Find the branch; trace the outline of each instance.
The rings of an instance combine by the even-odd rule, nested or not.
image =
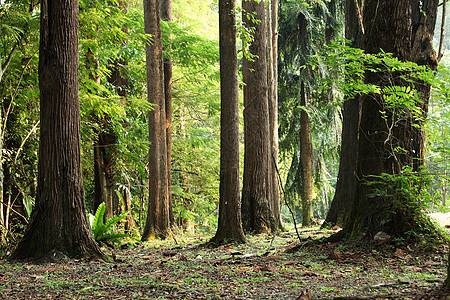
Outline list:
[[[283,193],[283,197],[286,205],[290,212],[293,220],[295,230],[299,241],[301,242],[302,240],[298,231],[297,224],[296,225],[295,215],[290,206],[287,200],[286,193],[282,184],[281,176],[276,162],[275,157],[272,152],[272,158],[278,177],[278,183]]]
[[[445,27],[446,11],[446,4],[448,0],[444,0],[442,4],[443,5],[442,12],[441,26],[440,39],[438,54],[437,61],[438,59],[438,63],[439,63],[443,55],[443,47],[445,31]]]
[[[29,132],[25,138],[22,142],[18,150],[17,151],[16,155],[14,159],[14,162],[16,162],[20,152],[23,148],[24,145],[27,140],[35,131],[40,122],[41,121],[37,121],[35,125],[33,127]]]
[[[359,0],[354,0],[358,16],[359,23],[361,31],[364,36],[365,32],[365,29],[364,29],[362,13],[361,8],[359,4]]]
[[[22,40],[22,38],[20,38],[16,43],[10,53],[6,59],[6,60],[3,66],[2,65],[0,60],[0,83],[2,78],[2,77],[9,65],[12,60],[13,57],[15,53],[16,52],[19,45]]]
[[[39,47],[28,60],[24,68],[23,69],[21,74],[14,92],[11,89],[11,100],[9,104],[8,108],[4,116],[3,124],[0,123],[0,125],[2,125],[0,129],[1,129],[0,139],[3,140],[5,132],[7,120],[12,107],[12,105],[14,101],[15,95],[17,95],[20,84],[25,72],[25,71],[33,58],[39,50]]]

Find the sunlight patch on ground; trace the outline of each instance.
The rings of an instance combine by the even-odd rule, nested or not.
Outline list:
[[[435,220],[443,227],[447,226],[445,225],[450,225],[450,213],[431,213],[430,216]]]

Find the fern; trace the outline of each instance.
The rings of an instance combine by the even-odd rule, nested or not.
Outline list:
[[[123,219],[128,215],[129,211],[123,213],[109,220],[105,224],[103,220],[106,207],[105,208],[105,203],[101,203],[97,209],[93,221],[91,225],[91,229],[93,233],[94,239],[98,242],[104,242],[108,241],[116,243],[120,242],[120,239],[129,237],[129,234],[119,233],[115,232],[113,225],[117,223]]]

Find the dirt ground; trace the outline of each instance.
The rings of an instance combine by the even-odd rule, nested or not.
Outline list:
[[[176,240],[153,242],[106,251],[114,258],[109,263],[93,258],[72,260],[56,253],[41,262],[13,262],[5,260],[0,261],[0,299],[310,299],[309,294],[315,299],[450,299],[450,292],[440,289],[446,276],[446,261],[448,245],[443,242],[431,247],[424,244],[408,245],[401,240],[380,244],[369,242],[352,244],[340,243],[300,243],[294,232],[280,234],[276,237],[266,236],[251,237],[245,245],[225,245],[218,248],[211,248],[203,246],[211,236],[193,237],[180,237]],[[320,238],[325,233],[316,228],[301,231],[302,239],[308,240]]]

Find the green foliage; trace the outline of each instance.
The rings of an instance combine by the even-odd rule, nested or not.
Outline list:
[[[105,243],[108,242],[119,243],[121,239],[129,237],[129,234],[119,233],[115,230],[114,226],[128,215],[129,211],[121,214],[111,219],[104,223],[105,203],[101,203],[98,208],[94,216],[89,218],[90,220],[90,224],[91,228],[94,238],[97,242],[101,242]]]
[[[384,173],[378,176],[372,175],[365,178],[365,184],[371,188],[370,198],[377,198],[381,197],[386,205],[383,215],[385,219],[381,222],[388,223],[394,218],[405,220],[415,220],[413,224],[408,224],[407,228],[414,228],[416,231],[428,233],[432,226],[427,226],[430,222],[425,213],[426,209],[431,205],[436,203],[436,198],[430,194],[430,187],[433,177],[428,171],[422,170],[417,172],[413,171],[411,167],[404,167],[399,174],[390,174]]]
[[[322,1],[309,2],[305,1],[288,0],[280,2],[279,37],[280,56],[279,61],[280,79],[279,96],[280,151],[282,162],[280,170],[287,176],[285,189],[291,201],[298,201],[302,188],[301,184],[300,139],[300,111],[306,111],[311,119],[314,156],[315,200],[315,213],[324,216],[334,191],[333,182],[337,172],[341,120],[339,104],[342,100],[342,95],[333,84],[325,86],[322,81],[329,72],[325,60],[321,55],[328,38],[338,35],[342,28],[342,14],[338,13],[337,4],[332,2]],[[306,107],[300,106],[300,85],[304,82],[310,102]]]

